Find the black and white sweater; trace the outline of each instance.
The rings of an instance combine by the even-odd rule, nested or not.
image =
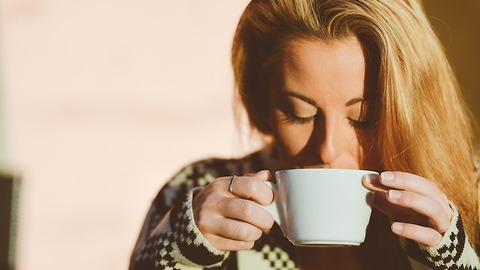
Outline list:
[[[170,269],[174,270],[193,269],[241,269],[254,270],[271,269],[298,269],[295,247],[283,236],[279,227],[275,224],[273,228],[256,241],[254,248],[250,250],[231,252],[219,251],[209,244],[195,225],[192,209],[192,197],[196,188],[207,185],[219,176],[241,175],[267,169],[273,170],[273,156],[269,147],[239,159],[210,159],[197,162],[184,168],[163,187],[154,200],[148,213],[132,255],[129,270]],[[377,211],[373,211],[367,232],[366,241],[359,247],[363,255],[366,269],[410,269],[414,270],[431,269],[480,269],[479,258],[467,239],[458,211],[454,208],[455,212],[451,225],[440,243],[434,247],[429,247],[398,237],[391,233],[389,220]]]

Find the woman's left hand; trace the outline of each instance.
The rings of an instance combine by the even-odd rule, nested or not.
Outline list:
[[[363,183],[365,187],[375,192],[374,207],[385,214],[394,222],[391,226],[392,231],[398,235],[410,239],[427,246],[436,246],[441,240],[446,230],[450,227],[453,211],[446,196],[433,181],[421,177],[416,175],[403,172],[393,172],[387,171],[377,175],[369,175],[363,178]]]

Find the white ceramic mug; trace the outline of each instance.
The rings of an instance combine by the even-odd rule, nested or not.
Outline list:
[[[362,176],[369,174],[379,174],[373,171],[344,169],[290,169],[275,172],[276,183],[266,182],[274,190],[274,202],[270,205],[264,207],[273,217],[282,230],[284,236],[295,245],[303,246],[344,245],[351,245],[358,246],[365,240],[366,228],[369,222],[374,193],[365,188],[362,183]]]

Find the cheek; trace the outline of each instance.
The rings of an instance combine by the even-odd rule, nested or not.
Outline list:
[[[370,131],[364,133],[359,136],[359,143],[361,151],[362,168],[377,171],[381,171],[383,166],[382,163],[381,158],[379,154],[379,149],[375,139],[376,137],[374,133]]]
[[[364,159],[364,148],[362,143],[356,131],[349,126],[344,138],[336,140],[337,144],[342,146],[343,154],[343,160],[347,161],[350,164],[355,164],[356,169],[360,169],[362,163]]]

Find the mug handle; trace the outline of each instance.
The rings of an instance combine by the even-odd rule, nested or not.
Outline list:
[[[274,193],[274,199],[271,204],[266,206],[262,205],[261,205],[265,210],[271,214],[277,224],[281,227],[281,221],[277,206],[275,192],[275,185],[277,184],[267,181],[264,182],[264,183],[271,188]]]

